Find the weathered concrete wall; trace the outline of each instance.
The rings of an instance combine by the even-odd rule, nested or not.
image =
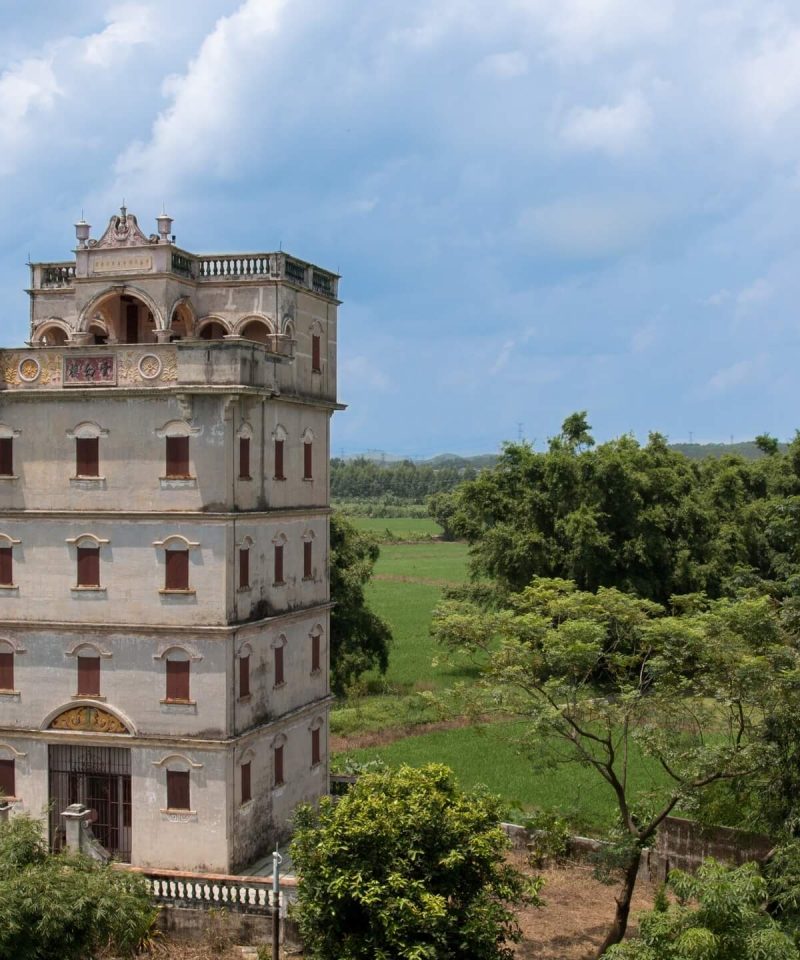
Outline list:
[[[227,911],[221,916],[217,914],[210,917],[208,910],[178,906],[164,905],[159,908],[158,928],[176,940],[208,942],[210,934],[226,939],[232,944],[257,946],[272,943],[272,918],[268,916]],[[280,934],[280,943],[291,951],[300,951],[302,945],[297,925],[290,917],[281,919]]]
[[[775,843],[765,835],[724,827],[706,827],[693,820],[671,817],[664,822],[659,830],[656,844],[651,852],[650,861],[651,876],[654,880],[663,881],[671,869],[678,869],[691,872],[697,869],[705,858],[711,857],[730,864],[739,865],[746,862],[762,860]]]

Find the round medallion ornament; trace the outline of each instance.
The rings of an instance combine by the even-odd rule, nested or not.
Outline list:
[[[148,354],[141,357],[138,364],[138,369],[141,376],[147,380],[152,380],[157,378],[160,374],[162,370],[162,362],[158,356],[152,354]]]
[[[32,357],[25,357],[20,362],[18,368],[18,373],[21,380],[25,382],[34,382],[39,378],[41,371],[41,366],[38,360]]]

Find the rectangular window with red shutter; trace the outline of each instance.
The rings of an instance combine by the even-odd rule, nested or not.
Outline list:
[[[0,585],[5,586],[13,586],[13,547],[0,547]]]
[[[166,660],[166,701],[190,702],[190,660]]]
[[[321,763],[320,733],[320,729],[316,728],[311,731],[311,754],[312,752],[311,762],[312,766]]]
[[[175,810],[190,810],[190,775],[188,771],[174,771],[168,770],[166,775],[167,783],[167,808]]]
[[[99,547],[77,547],[77,586],[84,587],[96,588],[100,586],[99,570]]]
[[[244,804],[251,800],[251,766],[250,762],[241,764],[241,803]]]
[[[189,437],[170,436],[166,438],[166,478],[185,479],[190,477],[189,462]]]
[[[274,479],[279,480],[285,480],[284,469],[284,441],[280,439],[276,439],[274,442],[274,458],[275,462],[274,473]]]
[[[284,584],[283,553],[284,549],[283,544],[274,544],[274,584]]]
[[[284,671],[284,648],[280,646],[274,648],[274,663],[275,677],[274,682],[275,686],[281,685],[285,682]]]
[[[319,335],[314,334],[312,337],[312,372],[321,372],[321,339]]]
[[[303,479],[308,480],[313,479],[313,445],[311,441],[306,441],[303,446],[304,448],[304,474]]]
[[[0,759],[0,795],[7,797],[15,797],[15,761],[12,759]]]
[[[251,479],[250,468],[250,438],[242,436],[239,440],[239,479]]]
[[[250,585],[249,562],[250,551],[247,547],[239,549],[239,589],[247,589]]]
[[[4,437],[0,439],[0,476],[13,476],[13,437]]]
[[[311,669],[312,673],[317,672],[321,669],[320,662],[321,661],[320,654],[320,634],[313,634],[311,637],[312,644],[311,659]]]
[[[167,549],[165,553],[165,587],[166,591],[175,590],[189,590],[189,551],[184,549]]]
[[[239,657],[239,694],[240,698],[245,698],[250,696],[250,655]]]
[[[304,579],[311,579],[313,576],[313,564],[312,541],[304,541],[304,568],[303,575]]]
[[[0,690],[7,691],[14,691],[14,653],[5,649],[0,654]]]
[[[76,438],[76,477],[99,477],[99,439],[95,437],[93,438]]]
[[[77,658],[78,668],[78,681],[77,694],[84,696],[100,696],[100,658],[97,656],[80,656]]]
[[[283,745],[275,747],[273,752],[274,758],[274,786],[281,786],[284,782],[284,764]]]

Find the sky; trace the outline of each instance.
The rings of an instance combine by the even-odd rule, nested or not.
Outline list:
[[[0,294],[3,306],[0,346],[18,345],[28,337],[27,261],[69,259],[81,210],[99,235],[123,199],[148,234],[165,204],[180,245],[194,252],[284,250],[340,273],[339,395],[349,409],[334,416],[332,443],[335,454],[377,450],[404,456],[491,452],[521,435],[540,449],[571,411],[586,409],[597,440],[658,430],[675,442],[744,440],[764,431],[786,440],[800,424],[797,383],[800,348],[800,4],[786,0],[412,0],[188,0],[73,3],[0,1]]]

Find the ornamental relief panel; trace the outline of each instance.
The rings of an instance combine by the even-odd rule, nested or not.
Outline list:
[[[103,733],[128,733],[127,729],[117,717],[99,707],[82,705],[71,708],[65,711],[52,720],[49,729]]]
[[[72,354],[62,355],[43,351],[34,353],[18,352],[3,352],[0,356],[0,375],[4,383],[12,387],[27,387],[94,386],[135,385],[147,386],[177,382],[177,351],[151,350],[144,349],[89,355]],[[62,373],[62,367],[66,372],[66,381]]]

